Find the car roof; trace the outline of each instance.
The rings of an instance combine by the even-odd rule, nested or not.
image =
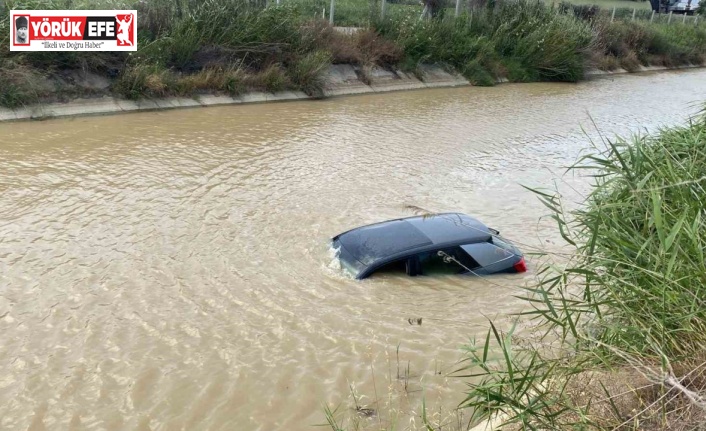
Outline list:
[[[435,248],[490,241],[491,233],[489,228],[477,219],[461,213],[445,213],[396,219],[360,227],[338,235],[332,239],[346,249],[346,254],[360,262],[364,268],[359,275],[366,273],[370,270],[391,259],[403,255],[409,255]]]

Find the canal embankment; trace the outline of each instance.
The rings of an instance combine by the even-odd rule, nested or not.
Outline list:
[[[40,103],[15,109],[0,107],[0,122],[7,121],[41,120],[45,119],[80,116],[101,115],[146,111],[261,103],[282,102],[300,100],[314,100],[318,98],[297,90],[273,92],[250,92],[235,96],[224,94],[202,94],[191,97],[170,97],[130,100],[107,94],[101,97],[81,98],[64,102]],[[368,77],[365,81],[361,79],[360,69],[352,65],[331,65],[326,75],[326,84],[323,91],[324,97],[329,97],[437,88],[467,86],[473,85],[460,73],[437,66],[430,65],[420,66],[424,76],[420,78],[410,73],[375,68],[367,72]],[[613,74],[634,73],[623,69],[610,71],[592,70],[587,72],[585,76],[589,79]],[[639,68],[639,72],[650,72],[701,67],[696,65],[673,68],[657,66]],[[497,84],[508,83],[507,79],[498,80]]]
[[[650,66],[673,68],[706,63],[706,26],[700,21],[668,23],[619,19],[580,9],[560,8],[524,0],[499,4],[492,8],[471,8],[453,17],[441,15],[422,20],[414,7],[385,15],[372,14],[356,32],[342,32],[327,21],[312,18],[295,3],[276,5],[256,5],[236,0],[221,3],[195,1],[175,9],[173,2],[140,2],[134,6],[138,12],[138,50],[134,52],[9,52],[8,48],[12,30],[7,9],[0,16],[0,52],[0,102],[5,120],[222,104],[287,100],[381,91],[464,85],[491,86],[501,82],[578,82],[591,76],[591,70],[636,72]],[[62,6],[47,3],[46,8]]]

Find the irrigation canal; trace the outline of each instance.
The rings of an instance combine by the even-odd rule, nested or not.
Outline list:
[[[533,260],[526,276],[411,278],[390,273],[361,282],[343,277],[332,260],[326,239],[357,225],[428,211],[461,211],[477,216],[529,250],[561,247],[551,222],[540,218],[548,212],[523,186],[560,187],[578,196],[587,190],[587,180],[563,170],[599,139],[596,127],[607,137],[682,123],[706,100],[706,70],[676,72],[617,76],[576,84],[531,84],[428,90],[295,102],[0,124],[0,428],[11,430],[305,430],[324,421],[322,403],[351,407],[351,386],[369,408],[380,408],[380,415],[362,421],[376,427],[394,410],[401,430],[418,419],[423,395],[431,412],[444,415],[461,399],[465,381],[447,376],[461,356],[460,345],[486,332],[486,318],[517,311],[522,303],[513,298],[518,286],[532,281]]]

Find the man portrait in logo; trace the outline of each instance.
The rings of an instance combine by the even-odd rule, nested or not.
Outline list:
[[[20,44],[24,45],[29,44],[28,19],[26,16],[19,16],[15,18],[15,44]]]

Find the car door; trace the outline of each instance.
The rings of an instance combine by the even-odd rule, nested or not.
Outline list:
[[[462,248],[457,246],[434,250],[417,254],[416,257],[419,262],[421,274],[428,275],[448,275],[457,274],[465,272],[469,269],[473,270],[479,267],[478,263],[473,260]]]

